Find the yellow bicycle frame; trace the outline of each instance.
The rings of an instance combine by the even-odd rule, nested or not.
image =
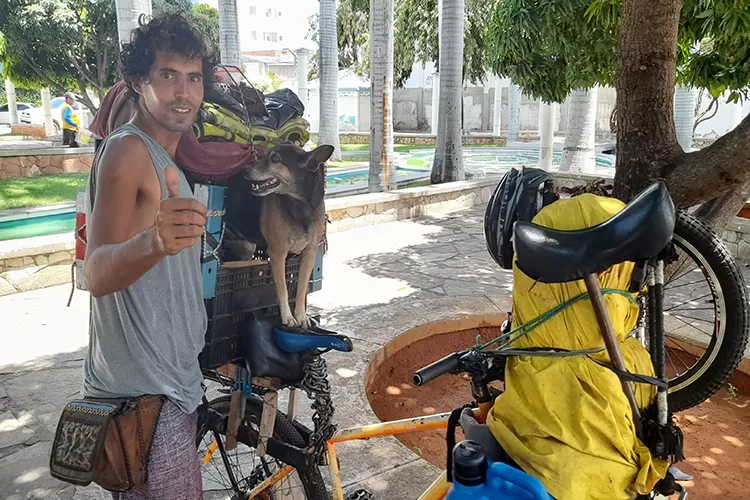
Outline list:
[[[423,416],[400,420],[349,428],[338,431],[326,444],[326,456],[332,488],[333,500],[344,500],[335,444],[342,442],[367,439],[443,428],[447,428],[450,412],[427,416]],[[442,472],[421,496],[417,500],[439,500],[445,497],[450,487],[445,472]],[[287,466],[277,472],[251,491],[248,497],[251,499],[264,492],[293,471],[293,466]],[[489,410],[489,405],[474,410],[477,417],[483,421]]]

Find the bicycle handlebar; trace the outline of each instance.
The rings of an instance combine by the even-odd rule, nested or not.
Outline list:
[[[466,351],[452,353],[439,360],[432,363],[416,371],[413,375],[413,381],[416,386],[421,386],[444,374],[456,371],[459,365],[460,359],[467,351]]]

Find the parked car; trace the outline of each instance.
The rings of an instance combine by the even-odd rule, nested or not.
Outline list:
[[[6,103],[0,106],[0,124],[11,124],[10,118],[9,105]],[[21,121],[21,114],[25,111],[29,112],[35,108],[34,104],[22,102],[17,102],[16,107],[19,121]]]
[[[44,125],[44,111],[43,107],[38,107],[19,113],[19,119],[22,123],[37,124]],[[73,112],[77,116],[84,129],[93,121],[94,113],[78,99],[73,107]],[[61,123],[60,108],[65,102],[65,97],[62,96],[51,99],[52,117],[56,132],[61,131]]]

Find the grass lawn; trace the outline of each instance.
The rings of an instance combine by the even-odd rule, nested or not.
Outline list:
[[[76,173],[72,174],[46,175],[37,177],[0,180],[0,210],[31,207],[75,201],[77,192],[85,190],[89,173]]]

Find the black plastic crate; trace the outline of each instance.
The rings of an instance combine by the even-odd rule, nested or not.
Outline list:
[[[226,315],[209,320],[209,324],[205,338],[206,342],[202,351],[199,356],[199,364],[202,370],[210,370],[241,359],[243,355],[243,344],[240,332],[241,327],[254,319],[276,318],[280,324],[280,313],[278,305],[267,306],[250,312]],[[294,307],[293,300],[290,307]]]
[[[207,342],[199,356],[199,365],[202,370],[212,370],[230,363],[241,361],[247,355],[248,343],[241,335],[237,334],[235,336],[227,338],[220,338],[216,339],[211,342]],[[244,315],[242,323],[237,323],[237,329],[255,319],[271,319],[272,322],[281,324],[278,306],[271,306]],[[314,315],[313,319],[318,322],[320,321],[320,315]],[[241,315],[234,315],[235,319]]]
[[[202,351],[199,355],[199,365],[202,370],[209,370],[214,369],[241,358],[241,339],[238,335],[233,337],[221,339],[205,345]]]
[[[210,318],[250,311],[274,305],[277,301],[270,263],[266,261],[257,261],[241,267],[232,267],[220,266],[217,276],[215,298],[206,300],[207,313]],[[294,256],[287,259],[285,275],[289,298],[293,299],[297,290],[299,267],[299,256]]]
[[[240,325],[251,317],[251,313],[241,313],[237,314],[227,314],[210,318],[208,322],[208,326],[205,337],[205,342],[208,344],[223,339],[237,336],[239,333]]]

